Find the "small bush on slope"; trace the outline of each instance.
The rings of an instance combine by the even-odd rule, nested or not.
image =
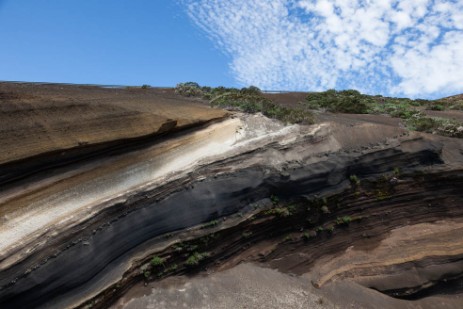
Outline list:
[[[313,115],[309,112],[302,109],[293,109],[281,106],[274,103],[270,100],[260,95],[239,92],[237,93],[225,93],[210,101],[211,106],[235,110],[238,110],[249,113],[255,113],[260,112],[270,118],[277,119],[284,122],[289,123],[310,124],[314,123]]]
[[[312,109],[317,109],[322,108],[328,111],[336,113],[353,113],[364,114],[369,112],[368,105],[372,100],[367,96],[363,95],[359,92],[355,90],[351,90],[337,91],[332,89],[324,92],[318,92],[310,93],[306,98],[306,106]]]
[[[410,129],[422,132],[438,134],[441,135],[451,137],[463,138],[463,124],[447,119],[440,118],[436,117],[426,117],[419,115],[411,118],[407,121],[407,124]]]

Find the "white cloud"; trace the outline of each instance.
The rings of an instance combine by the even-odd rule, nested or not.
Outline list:
[[[190,16],[216,43],[219,48],[231,57],[230,66],[238,81],[244,85],[256,85],[263,89],[318,90],[333,88],[356,88],[364,92],[429,97],[463,91],[463,3],[459,0],[274,0],[236,0],[232,1],[210,0],[183,0]]]

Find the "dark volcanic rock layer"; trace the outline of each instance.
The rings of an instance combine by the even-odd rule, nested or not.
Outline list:
[[[213,177],[218,169],[223,169],[239,160],[244,159],[243,155],[232,160],[209,165],[196,171],[196,178],[204,176],[205,180],[196,183],[193,178],[181,179],[175,184],[155,189],[133,197],[125,203],[115,205],[119,210],[110,216],[105,216],[103,225],[90,232],[90,228],[86,227],[70,241],[73,245],[55,254],[44,263],[26,275],[22,275],[25,269],[33,268],[32,260],[11,267],[2,273],[2,307],[20,307],[26,304],[35,307],[42,305],[56,304],[58,300],[75,297],[86,283],[97,278],[129,256],[134,254],[139,247],[154,237],[190,227],[244,210],[248,205],[274,195],[287,199],[315,194],[326,189],[339,190],[346,186],[349,175],[355,174],[362,178],[389,172],[399,167],[403,169],[442,163],[439,157],[440,147],[424,141],[427,145],[415,153],[404,153],[398,149],[382,150],[354,157],[348,154],[340,155],[332,160],[310,164],[299,162],[284,173],[265,166],[254,166]],[[392,211],[390,228],[412,218],[416,222],[436,220],[442,211],[443,216],[461,216],[460,209],[430,209],[421,215],[418,211],[412,212],[410,218],[402,215],[417,206],[412,201],[422,199],[432,192],[432,197],[444,190],[446,198],[459,197],[462,180],[458,174],[455,178],[445,182],[441,179],[436,180],[440,187],[433,186],[432,191],[423,190],[416,195],[402,196],[402,205],[398,212],[394,212],[394,202],[389,201],[386,209]],[[361,215],[363,211],[354,209],[336,212],[337,216],[352,215]],[[363,201],[361,208],[369,207],[370,202]],[[294,226],[291,224],[284,224],[281,226]],[[335,249],[340,251],[341,245]]]
[[[457,233],[462,227],[448,223],[448,230],[429,232],[425,238],[415,226],[463,218],[463,151],[462,141],[414,133],[378,122],[348,120],[318,124],[312,127],[284,126],[260,116],[241,115],[210,125],[181,131],[156,139],[117,140],[117,145],[98,144],[94,151],[73,152],[55,166],[52,159],[42,164],[32,152],[30,157],[0,165],[13,176],[4,177],[0,205],[1,235],[13,235],[11,231],[18,231],[17,241],[5,240],[0,257],[0,308],[65,307],[106,307],[137,282],[192,272],[205,267],[218,270],[231,267],[243,260],[259,262],[284,272],[308,276],[314,286],[322,288],[336,282],[353,282],[359,286],[399,298],[420,298],[447,289],[458,292],[447,285],[458,285],[461,272],[462,243]],[[404,243],[416,241],[420,246],[382,251],[382,244],[391,239]],[[197,121],[191,113],[191,123],[201,124],[216,118],[218,112],[201,111]],[[414,237],[403,239],[396,233],[402,229]],[[162,264],[149,263],[154,256],[162,258]],[[31,166],[35,174],[21,176]],[[418,269],[421,276],[409,275]],[[446,247],[436,246],[445,241]]]

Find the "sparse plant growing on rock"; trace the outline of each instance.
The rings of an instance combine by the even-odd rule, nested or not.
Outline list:
[[[308,241],[311,237],[311,235],[307,232],[306,232],[302,235],[302,239],[305,241]]]
[[[163,265],[165,261],[165,259],[158,256],[155,256],[151,259],[150,264],[154,267],[155,267]]]
[[[355,175],[350,175],[349,179],[352,185],[357,186],[361,185],[360,184],[360,181],[358,177]]]
[[[352,220],[353,219],[349,216],[344,216],[342,217],[338,217],[336,221],[336,224],[339,225],[348,225]]]
[[[278,207],[280,208],[275,208],[267,210],[264,214],[267,215],[274,215],[278,217],[282,217],[282,218],[290,216],[292,214],[288,208],[286,207]]]
[[[189,257],[185,263],[188,266],[195,266],[199,265],[199,263],[208,257],[209,257],[209,254],[207,253],[202,253],[194,252],[193,254],[189,256]]]
[[[149,270],[145,270],[143,273],[143,275],[145,278],[146,279],[147,279],[151,276],[151,272]]]
[[[226,92],[212,99],[210,103],[212,107],[220,107],[233,110],[237,110],[248,113],[256,113],[260,112],[264,115],[270,118],[277,119],[283,122],[289,123],[310,124],[314,123],[313,115],[307,110],[290,108],[273,103],[271,100],[261,95],[261,94],[237,92]]]
[[[333,89],[329,90],[324,92],[317,92],[311,93],[307,96],[306,101],[307,106],[312,109],[317,109],[321,108],[331,112],[338,113],[352,113],[363,114],[368,112],[368,104],[374,101],[369,96],[363,95],[359,92],[355,90],[351,90],[337,91]]]

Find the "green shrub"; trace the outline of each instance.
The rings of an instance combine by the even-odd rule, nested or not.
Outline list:
[[[408,119],[420,113],[414,106],[413,101],[406,99],[385,98],[383,103],[375,104],[370,107],[370,112],[374,114],[387,114],[393,117],[397,118]]]
[[[414,117],[409,120],[407,124],[410,129],[422,132],[431,133],[435,133],[441,135],[450,137],[463,138],[463,124],[453,120],[446,119],[435,117],[428,117],[421,116],[417,117]]]
[[[459,95],[461,96],[456,96],[443,99],[434,101],[431,103],[435,105],[440,105],[444,107],[444,109],[457,110],[463,110],[463,96]]]
[[[281,106],[274,103],[271,100],[253,92],[249,93],[245,92],[226,92],[211,100],[210,104],[214,107],[219,107],[233,110],[237,110],[248,113],[255,113],[260,112],[264,115],[270,118],[277,119],[286,123],[310,124],[314,123],[313,115],[309,112],[302,109],[293,109]]]
[[[240,91],[240,93],[244,94],[253,95],[261,95],[262,93],[262,92],[259,88],[254,86],[249,86],[251,87],[243,88]]]
[[[141,86],[141,89],[147,89],[151,87],[150,85],[145,84]]]
[[[287,217],[291,215],[292,214],[288,208],[286,207],[281,207],[277,208],[273,208],[266,211],[265,210],[265,215],[274,215],[278,217]]]
[[[165,261],[165,259],[158,256],[154,256],[151,260],[150,262],[152,266],[156,267],[157,266],[163,265]]]
[[[389,114],[391,117],[404,119],[408,119],[417,114],[418,113],[416,110],[412,109],[409,108],[411,107],[400,105],[398,105],[395,109],[390,111]]]
[[[271,105],[271,100],[265,98],[259,95],[251,94],[247,94],[231,92],[227,92],[222,94],[215,98],[210,102],[211,106],[216,107],[220,107],[224,108],[240,110],[244,112],[252,113],[261,112],[264,108],[264,104]]]
[[[433,104],[429,106],[428,109],[431,110],[437,111],[441,111],[445,110],[445,109],[444,105],[440,104]]]
[[[328,108],[329,111],[337,113],[348,113],[363,114],[368,113],[368,106],[364,103],[366,102],[362,102],[360,98],[355,96],[350,96],[348,97],[344,97],[339,100],[338,100],[336,104]]]
[[[188,82],[184,83],[180,83],[176,85],[175,89],[175,93],[183,96],[190,97],[202,97],[204,93],[200,86],[197,83],[193,82]]]
[[[433,118],[427,117],[418,116],[416,117],[409,118],[408,125],[410,129],[422,132],[432,133],[435,128],[437,127],[437,123]]]
[[[358,177],[355,175],[351,175],[349,178],[350,181],[352,185],[356,186],[360,185],[360,181]]]
[[[353,219],[349,216],[344,216],[340,218],[340,217],[337,218],[336,223],[338,225],[348,225],[352,220]]]
[[[368,96],[363,95],[359,92],[355,90],[348,90],[338,91],[331,89],[324,92],[313,93],[309,93],[306,99],[306,104],[309,108],[314,109],[324,108],[328,111],[335,113],[356,113],[361,114],[368,113],[369,109],[368,103],[372,102],[373,99]]]
[[[185,263],[188,266],[196,266],[200,264],[200,262],[209,257],[209,254],[207,253],[202,253],[194,252],[193,254],[189,256],[189,257]]]

